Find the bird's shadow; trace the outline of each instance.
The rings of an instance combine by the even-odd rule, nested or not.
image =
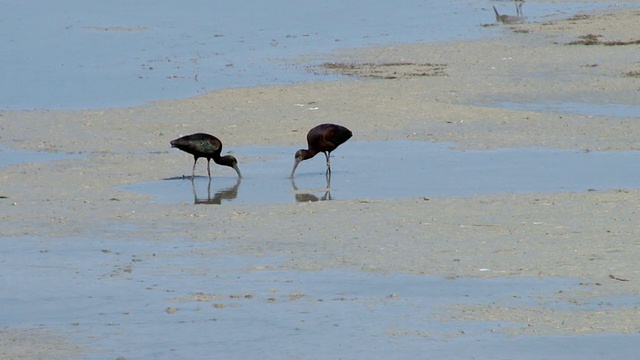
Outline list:
[[[331,186],[331,174],[332,173],[328,172],[325,174],[326,178],[326,187],[327,188],[313,191],[310,189],[306,189],[301,190],[296,186],[294,177],[290,178],[293,189],[295,197],[296,202],[312,202],[321,201],[332,200],[331,191],[330,184]],[[313,194],[312,192],[321,192],[324,191],[323,195],[319,197]]]
[[[209,180],[211,179],[207,176],[199,176],[201,175],[191,176],[184,175],[180,176],[176,176],[162,179],[167,181],[176,180],[190,180],[192,181],[198,178],[209,178]]]

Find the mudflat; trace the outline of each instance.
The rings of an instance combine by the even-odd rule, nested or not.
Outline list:
[[[430,321],[495,321],[518,324],[501,330],[510,335],[568,335],[637,334],[640,329],[640,313],[637,300],[614,306],[593,306],[593,299],[636,298],[640,297],[639,230],[640,192],[637,188],[563,193],[512,194],[506,193],[453,198],[369,199],[264,205],[195,206],[187,199],[181,204],[157,204],[148,196],[116,189],[120,186],[176,176],[190,171],[190,157],[169,149],[169,140],[193,132],[210,132],[222,140],[226,149],[252,145],[303,145],[306,131],[319,123],[336,122],[354,131],[353,141],[405,140],[454,143],[457,148],[477,150],[518,147],[535,147],[618,152],[640,149],[638,117],[556,110],[563,104],[637,107],[640,88],[639,37],[640,11],[624,11],[615,13],[580,15],[560,21],[503,25],[506,36],[490,40],[404,45],[346,50],[312,70],[349,75],[346,79],[333,82],[220,90],[194,98],[154,102],[141,107],[92,110],[0,111],[1,145],[7,148],[80,154],[77,158],[9,166],[0,170],[0,200],[3,244],[26,237],[42,239],[126,239],[160,245],[181,239],[205,243],[223,242],[227,245],[208,254],[212,261],[223,256],[278,257],[277,265],[245,267],[247,273],[272,270],[311,271],[342,269],[379,273],[397,273],[448,278],[580,278],[580,290],[556,291],[552,300],[573,305],[551,309],[531,303],[517,307],[484,301],[452,303],[435,311]],[[0,357],[16,359],[37,357],[34,348],[44,349],[55,358],[92,355],[92,347],[67,339],[66,330],[46,325],[34,331],[6,323],[0,334]],[[262,160],[234,153],[240,164]],[[211,168],[214,177],[232,169]],[[196,293],[187,283],[181,293]],[[541,104],[538,108],[520,105]]]

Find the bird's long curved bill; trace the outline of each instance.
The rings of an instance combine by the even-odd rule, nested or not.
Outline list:
[[[301,161],[302,160],[296,159],[295,160],[292,171],[290,177],[291,178],[293,178],[295,172],[297,167]]]
[[[242,176],[238,166],[236,165],[234,165],[233,168],[237,173],[239,178],[242,178]]]

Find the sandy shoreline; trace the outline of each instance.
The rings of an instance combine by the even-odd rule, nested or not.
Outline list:
[[[341,53],[332,62],[346,64],[378,63],[343,81],[216,91],[196,98],[156,102],[137,108],[72,111],[0,111],[1,145],[11,148],[85,154],[83,158],[6,167],[0,171],[2,220],[4,237],[115,237],[124,235],[108,229],[130,226],[125,237],[163,241],[185,238],[201,241],[221,239],[235,243],[216,254],[253,256],[282,255],[288,259],[278,269],[311,270],[340,268],[454,277],[553,277],[585,279],[585,292],[557,294],[559,302],[606,296],[640,296],[638,257],[640,194],[639,189],[552,194],[500,194],[462,198],[336,201],[320,203],[256,206],[228,204],[220,207],[197,207],[187,204],[149,206],[149,197],[114,189],[118,186],[182,174],[190,164],[184,154],[168,150],[168,141],[178,135],[207,130],[223,140],[226,150],[249,145],[299,145],[309,127],[322,122],[338,122],[354,130],[353,141],[408,140],[457,143],[461,148],[544,147],[585,150],[627,151],[640,149],[638,118],[577,115],[569,113],[496,109],[492,104],[505,99],[514,102],[568,102],[637,105],[640,67],[637,45],[566,45],[584,35],[597,34],[600,41],[633,41],[629,28],[637,29],[640,11],[578,17],[550,23],[508,25],[505,30],[515,34],[491,40],[360,49]],[[501,306],[450,306],[447,319],[497,320],[528,324],[519,334],[637,334],[640,329],[638,306],[560,311],[537,308],[508,309]],[[422,75],[424,64],[442,64],[442,73]],[[260,161],[235,154],[241,162]],[[385,79],[365,77],[374,74],[395,78]],[[6,340],[7,328],[0,336],[0,344]]]

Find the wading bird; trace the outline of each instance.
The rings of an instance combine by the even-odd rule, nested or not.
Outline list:
[[[496,21],[505,24],[511,24],[520,22],[524,20],[522,12],[522,6],[524,1],[515,0],[516,8],[516,16],[509,15],[503,14],[501,16],[495,6],[493,6],[494,12],[496,17]]]
[[[195,177],[195,169],[198,158],[203,157],[207,158],[207,169],[209,177],[211,179],[210,166],[210,160],[213,159],[216,164],[232,167],[237,173],[239,178],[242,177],[238,167],[236,158],[231,155],[221,156],[222,144],[220,140],[214,136],[203,133],[197,133],[178,138],[170,142],[171,146],[179,149],[193,155],[194,159],[194,162],[192,170],[192,177]]]
[[[308,149],[301,149],[296,152],[294,165],[290,177],[293,178],[296,169],[300,162],[314,157],[317,153],[321,152],[325,153],[327,169],[326,173],[331,174],[330,161],[330,153],[342,144],[352,137],[352,132],[348,129],[342,126],[334,124],[321,124],[311,129],[307,135]]]

